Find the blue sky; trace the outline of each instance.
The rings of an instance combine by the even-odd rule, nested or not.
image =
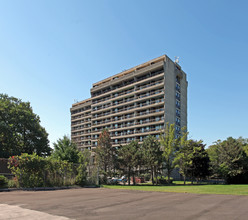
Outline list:
[[[75,1],[49,0],[38,1],[16,0],[8,1],[0,0],[0,92],[20,98],[24,101],[30,101],[34,111],[41,119],[41,124],[46,128],[51,144],[65,134],[70,134],[70,108],[75,99],[79,101],[90,97],[90,89],[93,83],[156,57],[166,54],[172,59],[176,56],[180,56],[180,64],[187,75],[189,84],[188,91],[188,128],[191,139],[201,139],[208,145],[219,139],[224,139],[229,136],[237,137],[242,136],[247,138],[247,126],[248,122],[247,111],[248,104],[247,99],[248,92],[247,88],[248,76],[247,72],[248,44],[248,16],[247,11],[248,5],[247,1],[233,0],[183,0],[174,1],[160,0],[128,0],[124,1],[108,0]]]

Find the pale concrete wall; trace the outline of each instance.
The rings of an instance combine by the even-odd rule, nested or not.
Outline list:
[[[181,127],[187,127],[187,91],[188,83],[186,77],[186,75],[183,71],[181,82]]]
[[[165,123],[167,123],[171,124],[175,123],[176,112],[175,107],[176,103],[175,102],[175,85],[176,81],[174,67],[174,63],[167,57],[166,56],[166,61],[164,65],[165,75],[164,73],[165,81]]]
[[[166,57],[166,60],[164,64],[164,68],[165,72],[164,76],[165,80],[165,123],[167,123],[171,124],[175,123],[176,117],[176,77],[178,74],[181,78],[180,83],[181,90],[180,88],[181,99],[180,101],[181,109],[180,108],[181,115],[180,119],[181,121],[181,128],[183,127],[187,127],[187,91],[188,83],[186,78],[186,74],[181,70],[179,65],[178,64],[179,69],[175,66],[178,65],[174,63],[170,58]]]

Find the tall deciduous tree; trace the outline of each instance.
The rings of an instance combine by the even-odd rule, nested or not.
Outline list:
[[[218,171],[221,176],[229,183],[248,182],[248,165],[247,156],[245,152],[244,145],[240,140],[237,140],[231,137],[228,137],[227,139],[221,142],[221,141],[216,142],[215,145],[211,146],[210,149],[216,149],[208,155],[210,155],[211,165],[216,164],[218,163],[219,167],[220,167]]]
[[[163,152],[163,160],[165,163],[165,168],[167,172],[168,179],[168,183],[170,181],[170,177],[173,170],[175,166],[175,162],[176,154],[179,149],[180,145],[180,142],[178,138],[176,138],[174,124],[170,124],[170,126],[167,122],[166,127],[164,133],[163,132],[160,136],[160,142]]]
[[[118,151],[118,160],[120,164],[120,166],[128,176],[128,183],[130,186],[130,179],[132,173],[133,175],[134,173],[134,168],[136,168],[139,164],[140,157],[140,153],[139,149],[140,147],[137,141],[133,141],[128,144],[120,147]],[[135,181],[135,179],[134,174],[133,176],[133,180]]]
[[[184,178],[184,186],[185,184],[187,174],[188,176],[189,169],[192,163],[192,159],[193,155],[191,154],[193,154],[192,150],[189,146],[189,142],[187,139],[187,132],[184,132],[180,139],[180,148],[178,152],[176,154],[175,163],[177,168],[179,168],[179,172]]]
[[[29,154],[36,153],[37,155],[44,156],[50,155],[51,149],[49,146],[48,135],[46,131],[40,124],[40,119],[38,115],[34,114],[29,102],[24,102],[19,99],[9,96],[5,94],[0,94],[0,157],[8,157],[14,155],[19,155],[22,153],[27,153]]]
[[[112,147],[110,134],[108,130],[106,129],[104,129],[101,133],[97,142],[97,147],[95,151],[96,161],[97,162],[101,172],[104,176],[104,181],[106,181],[107,175],[110,175],[114,168],[115,156],[115,148]]]
[[[154,136],[149,135],[144,141],[142,145],[142,152],[144,163],[144,165],[148,167],[149,168],[151,172],[152,182],[154,185],[154,174],[156,178],[157,176],[157,171],[160,166],[161,166],[162,160],[162,152],[160,148],[160,145],[157,140]],[[157,177],[156,180],[157,182]]]
[[[79,157],[79,152],[75,143],[71,142],[70,138],[68,136],[64,135],[62,139],[61,137],[57,142],[53,144],[54,148],[54,150],[51,156],[56,159],[63,160],[74,163],[78,163]]]
[[[221,141],[219,140],[217,141],[216,141],[214,145],[209,146],[207,150],[206,150],[209,156],[210,160],[210,173],[212,178],[216,179],[223,178],[221,170],[220,152],[219,147],[221,143]]]
[[[87,149],[86,148],[83,152],[79,152],[78,157],[79,155],[78,162],[79,164],[77,170],[78,173],[76,177],[76,184],[83,186],[87,184],[87,174],[88,176],[87,170],[87,166],[89,165],[91,157],[91,152]]]
[[[191,160],[192,160],[189,171],[190,175],[191,173],[192,182],[195,177],[197,180],[198,181],[202,179],[207,177],[210,174],[209,169],[209,161],[210,163],[209,157],[206,150],[205,151],[205,146],[200,139],[200,141],[189,140],[188,146],[192,151],[192,156]]]

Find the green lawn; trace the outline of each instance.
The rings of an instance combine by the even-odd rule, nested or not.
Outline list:
[[[134,190],[149,191],[168,192],[185,193],[206,194],[220,194],[239,195],[248,195],[248,185],[176,185],[160,186],[144,185],[136,186],[110,185],[104,185],[103,188],[118,189]]]

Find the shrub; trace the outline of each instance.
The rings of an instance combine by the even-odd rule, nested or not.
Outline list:
[[[19,184],[17,178],[15,177],[12,179],[8,180],[8,188],[19,188]]]
[[[6,187],[8,182],[7,178],[5,176],[1,175],[0,176],[0,189],[2,187]]]
[[[169,184],[173,183],[173,179],[171,176],[168,182],[168,177],[160,176],[157,177],[158,184]],[[154,178],[155,183],[156,182],[156,178]]]
[[[11,157],[9,162],[11,171],[17,178],[21,187],[39,187],[44,186],[44,177],[43,172],[45,167],[45,163],[44,158],[38,156],[38,155],[34,154],[30,155],[25,153],[20,156],[12,157],[14,156]]]
[[[73,168],[73,164],[67,161],[63,161],[51,158],[46,158],[46,163],[45,167],[44,176],[45,186],[66,186],[73,185],[75,181],[74,173]]]
[[[23,154],[20,156],[12,156],[9,160],[9,167],[11,171],[15,176],[17,180],[16,186],[25,187],[29,188],[45,186],[56,186],[73,185],[75,181],[75,176],[73,172],[73,164],[66,161],[62,161],[50,158],[42,158],[35,154],[30,155],[28,154]],[[12,183],[9,184],[13,185]]]
[[[92,154],[87,150],[83,151],[85,152],[81,152],[78,154],[79,158],[79,165],[77,169],[76,184],[82,186],[86,185],[88,181],[87,180],[88,173],[87,172],[87,167],[89,163],[90,154]]]
[[[141,174],[140,177],[143,177],[145,181],[149,181],[151,178],[151,174],[149,173],[144,173],[146,174]]]

